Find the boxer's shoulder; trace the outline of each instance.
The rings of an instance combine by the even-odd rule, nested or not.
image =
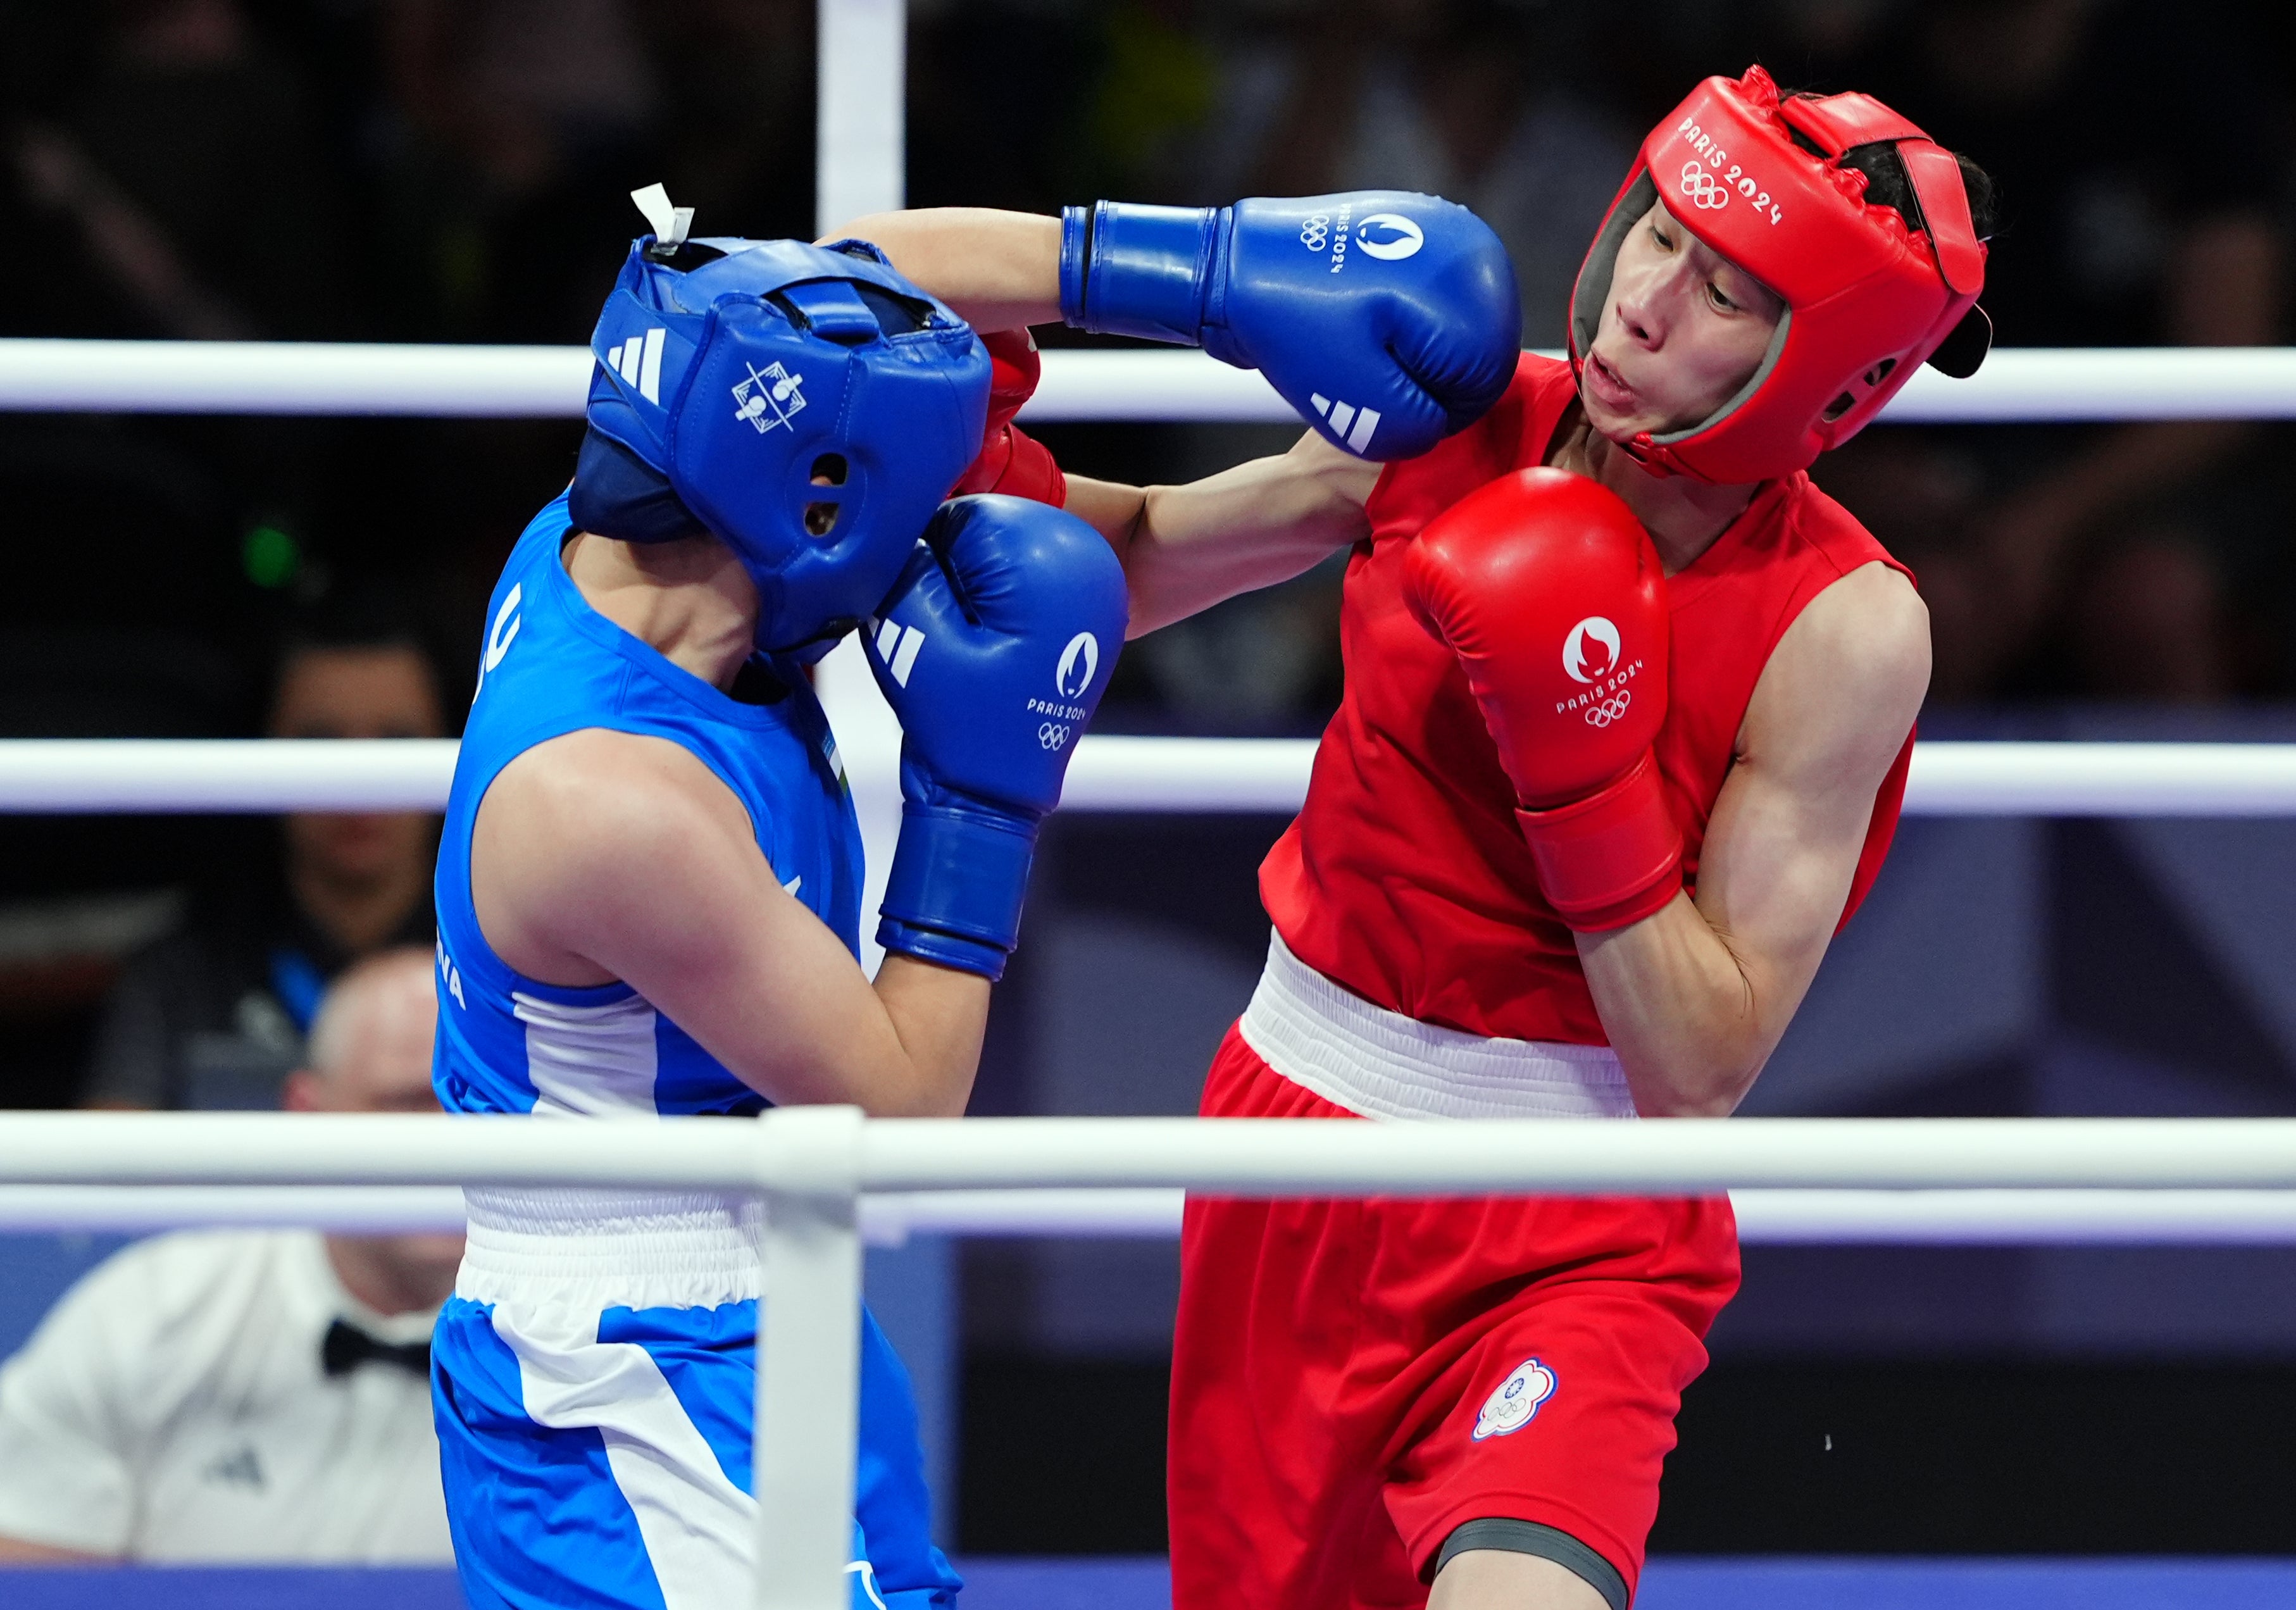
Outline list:
[[[505,899],[543,919],[555,912],[573,925],[595,914],[591,906],[620,891],[645,904],[696,875],[716,875],[721,859],[747,860],[755,855],[750,822],[742,803],[723,779],[691,751],[663,736],[588,727],[548,739],[524,750],[500,770],[477,811],[472,846],[474,896],[482,907]]]
[[[750,829],[742,806],[726,782],[690,749],[669,736],[590,726],[562,733],[526,748],[501,768],[479,809],[480,829],[537,834],[548,842],[557,858],[579,862],[583,845],[628,854],[655,845],[672,856],[680,852],[688,830],[705,820],[736,828],[745,840]]]
[[[1815,483],[1806,472],[1787,478],[1780,486],[1781,494],[1769,507],[1769,518],[1799,546],[1821,556],[1824,566],[1843,576],[1866,564],[1878,562],[1903,574],[1910,575],[1852,512]]]
[[[1747,709],[1741,751],[1768,755],[1797,754],[1830,773],[1837,769],[1869,790],[1902,746],[1926,693],[1931,667],[1928,611],[1906,575],[1878,560],[1849,570],[1810,599],[1773,649]]]
[[[1366,506],[1377,538],[1410,535],[1467,494],[1514,470],[1544,464],[1554,431],[1577,393],[1568,362],[1529,350],[1521,354],[1513,377],[1498,401],[1476,421],[1421,456],[1388,465]]]
[[[1791,573],[1792,592],[1800,601],[1773,649],[1764,678],[1786,656],[1789,665],[1807,658],[1821,678],[1838,678],[1844,696],[1875,697],[1915,674],[1925,687],[1929,663],[1929,616],[1910,573],[1850,512],[1801,473],[1785,481],[1768,511],[1779,540],[1771,547]]]

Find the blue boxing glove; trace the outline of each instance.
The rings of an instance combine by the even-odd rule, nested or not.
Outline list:
[[[1125,634],[1128,611],[1125,575],[1111,548],[1088,524],[1060,509],[1015,497],[979,495],[943,504],[867,634],[869,662],[903,728],[903,822],[877,932],[884,949],[998,979],[1013,948],[1038,826],[1058,801],[1070,755],[1106,688]]]
[[[1259,371],[1326,439],[1357,456],[1387,462],[1417,456],[1484,415],[1513,379],[1520,352],[1521,313],[1515,278],[1505,248],[1491,229],[1467,209],[1431,195],[1370,191],[1304,199],[1251,199],[1217,210],[1103,202],[1065,210],[1060,277],[1063,320],[1086,330],[1199,346],[1223,362]]]

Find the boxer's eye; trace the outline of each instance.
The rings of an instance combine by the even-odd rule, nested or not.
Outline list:
[[[843,487],[849,477],[849,464],[842,455],[832,453],[818,456],[810,466],[810,484],[819,487]],[[816,538],[826,536],[838,522],[842,506],[836,502],[816,501],[807,505],[802,517],[808,534]]]

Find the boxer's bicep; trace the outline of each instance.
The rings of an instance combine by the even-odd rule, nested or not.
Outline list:
[[[1710,821],[1699,869],[1698,905],[1750,972],[1780,1033],[1805,992],[1841,917],[1869,831],[1874,801],[1910,730],[1928,683],[1929,653],[1926,612],[1902,576],[1876,564],[1842,579],[1809,604],[1775,650],[1750,703],[1738,759]]]
[[[1696,866],[1695,893],[1623,930],[1578,936],[1578,947],[1603,1022],[1644,1114],[1721,1114],[1734,1109],[1772,1054],[1809,987],[1848,898],[1878,791],[1916,714],[1929,673],[1926,614],[1904,579],[1877,565],[1846,577],[1811,603],[1774,650],[1747,710],[1735,762],[1710,817]]]
[[[893,1024],[842,941],[778,882],[736,797],[692,754],[661,739],[588,730],[538,745],[506,768],[482,805],[472,851],[473,902],[488,944],[512,967],[551,983],[626,982],[746,1082],[777,1102],[852,1101],[869,1106],[906,1085],[913,1072]]]

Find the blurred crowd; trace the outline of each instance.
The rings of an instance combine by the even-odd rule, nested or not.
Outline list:
[[[2000,199],[1987,300],[2004,345],[2245,345],[2285,340],[2289,242],[2296,232],[2296,33],[2277,8],[2234,0],[1648,0],[1632,10],[1578,0],[912,0],[907,73],[910,201],[1049,209],[1098,195],[1184,203],[1376,185],[1432,190],[1472,205],[1506,240],[1521,282],[1528,344],[1556,346],[1579,257],[1645,130],[1701,76],[1762,62],[1789,87],[1872,89],[1992,172]],[[0,0],[0,41],[13,86],[0,127],[0,335],[580,342],[637,219],[627,191],[659,179],[713,232],[812,233],[814,0]],[[564,482],[578,438],[573,422],[472,422],[0,415],[0,501],[17,583],[0,601],[0,732],[12,735],[450,735],[466,694],[484,592],[525,518]],[[1935,707],[2057,698],[2210,702],[2296,695],[2296,586],[2284,426],[2234,423],[1874,430],[1816,472],[1920,576],[1936,625]],[[325,982],[359,957],[428,935],[428,820],[316,817],[283,823],[0,821],[0,1027],[20,1053],[0,1070],[0,1104],[257,1105],[275,1100]],[[1312,732],[1337,700],[1336,571],[1330,566],[1147,638],[1126,660],[1106,719],[1145,730]],[[1134,480],[1183,478],[1283,444],[1287,431],[1180,424],[1046,428],[1072,469]]]

